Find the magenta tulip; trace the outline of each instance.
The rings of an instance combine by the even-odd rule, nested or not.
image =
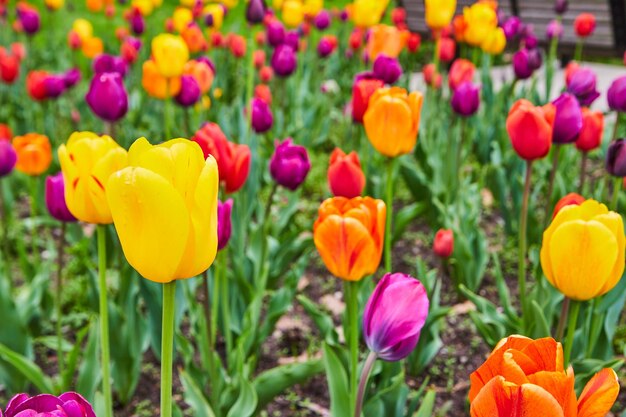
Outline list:
[[[45,198],[47,209],[52,217],[62,222],[71,222],[76,221],[76,219],[69,210],[66,204],[65,197],[65,189],[63,176],[61,172],[46,178]]]
[[[57,397],[49,394],[42,394],[31,397],[26,394],[19,394],[13,397],[9,402],[4,413],[4,417],[58,417],[96,417],[93,409],[87,400],[77,393],[71,392],[66,392]]]

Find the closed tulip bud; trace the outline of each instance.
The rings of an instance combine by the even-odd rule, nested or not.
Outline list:
[[[255,69],[259,69],[265,65],[266,56],[264,50],[255,50],[253,53],[253,62]]]
[[[298,31],[296,30],[287,31],[283,43],[288,46],[292,48],[294,52],[297,52],[300,48],[300,35]]]
[[[246,20],[251,24],[257,24],[262,22],[265,15],[265,8],[262,0],[250,0],[247,5],[246,12]]]
[[[332,42],[327,38],[326,37],[322,37],[318,43],[317,48],[317,53],[320,58],[325,58],[329,56],[334,50],[334,46]]]
[[[574,22],[574,28],[576,35],[582,38],[588,37],[592,35],[595,29],[596,25],[596,20],[594,15],[590,13],[580,13],[576,18]]]
[[[462,83],[452,92],[451,105],[456,114],[462,116],[470,116],[476,113],[479,107],[480,101],[480,87],[468,81]]]
[[[562,208],[544,233],[540,255],[542,268],[547,279],[553,286],[570,299],[584,301],[606,294],[618,283],[623,274],[625,263],[625,238],[622,217],[617,213],[608,210],[606,206],[594,200],[587,200],[579,206],[572,205]]]
[[[103,42],[100,38],[94,37],[83,40],[81,50],[84,56],[90,59],[94,58],[103,52],[104,47]]]
[[[175,139],[153,147],[145,138],[139,138],[128,151],[130,166],[114,173],[107,181],[107,199],[124,254],[128,262],[145,278],[155,282],[164,283],[193,277],[208,269],[216,256],[218,240],[217,196],[218,192],[218,167],[214,158],[208,157],[206,161],[198,144],[186,139]]]
[[[193,21],[193,14],[191,10],[185,7],[177,7],[174,11],[172,18],[172,22],[175,30],[180,33]]]
[[[269,166],[271,175],[278,184],[293,191],[297,189],[304,181],[311,167],[310,162],[306,148],[300,145],[295,145],[292,138],[288,138],[281,142],[276,141],[274,154],[272,155]]]
[[[541,67],[542,61],[541,54],[535,49],[530,50],[530,49],[523,48],[515,53],[513,56],[513,66],[516,78],[522,80],[530,78],[534,71]]]
[[[596,74],[591,69],[585,68],[580,68],[573,73],[567,85],[567,91],[574,95],[582,106],[590,106],[600,95],[596,88]]]
[[[62,75],[63,81],[66,88],[70,88],[73,87],[80,82],[81,78],[81,73],[79,69],[75,68],[69,70]]]
[[[108,54],[100,54],[94,59],[92,64],[95,75],[106,72],[114,72],[119,73],[123,77],[127,74],[127,65],[125,61],[120,57]]]
[[[63,176],[61,172],[46,178],[45,199],[48,211],[52,217],[62,222],[73,222],[77,220],[71,213],[67,207],[65,200],[65,189]]]
[[[264,66],[260,69],[259,74],[259,78],[260,78],[262,82],[267,83],[273,78],[274,73],[272,67],[266,66]]]
[[[0,141],[11,141],[13,137],[13,133],[11,129],[7,124],[1,123],[0,124]]]
[[[577,206],[583,203],[586,199],[580,195],[576,193],[569,193],[560,199],[555,206],[552,217],[553,220],[560,210],[565,207],[571,205],[575,205]]]
[[[237,58],[242,58],[246,55],[247,45],[246,39],[242,35],[231,34],[227,39],[229,49],[233,56]]]
[[[503,29],[498,27],[492,30],[485,38],[481,44],[481,49],[485,52],[492,55],[497,55],[503,52],[506,45],[506,37],[504,33]]]
[[[408,275],[400,273],[387,273],[378,283],[367,303],[363,315],[363,335],[368,348],[381,359],[387,361],[398,361],[407,357],[414,349],[418,343],[421,331],[428,315],[429,301],[425,287],[416,279]]]
[[[417,33],[411,33],[408,38],[407,41],[407,47],[408,51],[412,53],[416,53],[419,49],[421,44],[421,36]]]
[[[363,277],[375,273],[379,266],[382,254],[385,229],[386,209],[384,202],[368,197],[357,197],[350,199],[342,197],[334,197],[323,202],[318,211],[318,217],[313,226],[314,243],[324,263],[331,274],[341,279],[351,281],[360,281]]]
[[[8,84],[12,84],[19,78],[20,68],[20,60],[16,56],[12,55],[7,55],[0,58],[0,77],[2,81]]]
[[[425,0],[425,17],[427,25],[431,30],[440,30],[449,25],[453,17],[456,10],[456,0]]]
[[[562,15],[567,11],[568,7],[568,0],[555,0],[555,4],[554,8],[555,12],[559,15]]]
[[[314,22],[315,26],[318,30],[322,31],[326,29],[330,26],[331,21],[331,17],[329,12],[325,10],[321,10],[315,17]]]
[[[502,24],[502,28],[504,32],[507,41],[511,41],[515,39],[520,33],[521,25],[521,20],[516,16],[511,16]]]
[[[582,128],[583,121],[581,108],[578,102],[574,96],[568,93],[563,93],[556,99],[552,103],[545,106],[545,111],[548,118],[551,122],[553,127],[553,131],[552,142],[556,144],[565,144],[574,142],[578,136]]]
[[[582,109],[583,124],[582,128],[576,140],[575,145],[578,150],[585,152],[589,152],[600,147],[602,141],[604,126],[604,117],[602,112],[598,111],[592,111],[586,107]]]
[[[455,41],[451,38],[447,37],[441,37],[438,44],[439,46],[439,58],[441,62],[449,62],[453,60],[455,56],[456,52],[456,45]]]
[[[363,43],[363,33],[359,30],[355,30],[350,34],[349,39],[349,45],[351,49],[356,50],[360,49]]]
[[[122,148],[109,136],[99,136],[91,132],[75,132],[69,138],[66,144],[59,146],[58,154],[65,183],[65,200],[70,211],[80,221],[97,224],[109,224],[113,221],[106,197],[107,189],[107,182],[111,174],[127,166],[127,152]]]
[[[610,86],[607,92],[607,101],[610,109],[619,112],[626,112],[626,76],[622,76],[614,80]]]
[[[368,139],[375,149],[382,154],[389,157],[394,157],[411,152],[416,144],[423,98],[422,93],[414,92],[409,93],[404,89],[397,87],[383,88],[376,91],[371,98],[368,108],[364,116],[364,126]]]
[[[52,150],[50,142],[47,136],[36,133],[29,133],[22,136],[16,136],[12,142],[14,148],[17,155],[17,161],[15,168],[22,173],[33,176],[41,175],[48,169],[52,161]]]
[[[520,99],[511,107],[506,122],[506,127],[510,140],[515,151],[522,159],[529,161],[545,157],[549,152],[552,142],[552,126],[549,122],[544,111],[541,107],[535,107],[528,100]]]
[[[92,24],[88,20],[80,18],[75,20],[72,25],[72,31],[76,33],[82,41],[87,39],[93,37],[93,28]]]
[[[263,32],[257,32],[255,35],[255,42],[257,46],[261,47],[265,46],[266,42],[266,34]]]
[[[219,126],[214,123],[205,123],[200,130],[196,132],[192,140],[199,144],[203,152],[205,159],[210,155],[214,157],[217,163],[220,177],[220,182],[223,183],[226,193],[232,193],[237,191],[244,185],[249,173],[251,161],[251,155],[250,148],[246,145],[242,145],[229,142]]]
[[[38,70],[29,72],[26,77],[26,85],[27,91],[31,98],[38,101],[45,100],[47,97],[45,82],[49,75],[46,71],[40,71]]]
[[[179,36],[168,34],[159,34],[152,41],[152,54],[157,68],[160,74],[166,78],[177,77],[183,73],[184,67],[189,58],[189,53],[188,48],[183,39]]]
[[[150,96],[160,99],[165,99],[177,95],[181,87],[181,82],[180,77],[168,78],[165,77],[160,74],[153,60],[148,60],[143,63],[142,70],[142,86]]]
[[[403,24],[406,23],[406,10],[401,7],[397,7],[392,10],[391,17],[391,19],[394,25],[398,26]]]
[[[145,30],[145,22],[144,18],[141,13],[134,13],[130,16],[129,21],[129,22],[132,32],[137,36],[139,36],[143,34]]]
[[[424,66],[423,71],[424,81],[427,85],[436,89],[440,88],[442,84],[442,76],[439,72],[438,73],[434,64],[431,63]]]
[[[473,79],[476,70],[474,64],[470,61],[466,59],[460,58],[455,60],[450,69],[448,83],[451,90],[455,89],[461,84],[465,82],[471,82]]]
[[[254,87],[254,97],[261,100],[265,102],[269,105],[271,105],[272,101],[272,94],[269,86],[264,84],[260,84]]]
[[[373,67],[373,72],[375,76],[387,84],[393,84],[402,76],[403,72],[400,62],[397,59],[389,57],[381,53],[374,62]]]
[[[296,70],[297,64],[297,57],[294,49],[289,46],[285,44],[283,44],[276,47],[272,55],[271,61],[271,65],[276,75],[280,77],[286,77],[292,74]]]
[[[267,25],[266,31],[267,41],[272,47],[276,47],[283,43],[286,33],[284,26],[279,21],[275,20]]]
[[[217,214],[218,218],[217,224],[218,238],[218,242],[217,249],[220,250],[224,249],[227,245],[230,239],[232,231],[231,217],[233,202],[233,200],[229,198],[223,204],[219,199],[218,202]]]
[[[10,141],[2,139],[4,140],[0,140],[0,177],[4,177],[12,172],[16,164],[17,160],[17,154]]]
[[[66,392],[57,397],[49,394],[42,394],[31,397],[26,394],[18,394],[11,399],[8,404],[4,414],[5,417],[20,417],[25,415],[35,417],[43,417],[56,414],[65,416],[80,417],[97,417],[93,409],[87,400],[77,393],[71,392]]]
[[[371,96],[373,95],[375,91],[384,86],[383,81],[377,78],[373,73],[366,72],[358,74],[355,78],[352,89],[352,120],[358,123],[363,123],[363,117],[368,107]]]
[[[351,16],[355,25],[360,28],[369,28],[379,23],[389,1],[387,0],[356,0],[353,2]]]
[[[454,235],[452,229],[441,229],[437,231],[434,240],[433,247],[433,251],[436,256],[443,258],[448,258],[452,255],[454,248]]]
[[[337,197],[341,197],[352,198],[360,196],[365,186],[366,179],[361,167],[358,154],[354,151],[347,155],[339,148],[335,148],[330,158],[330,163],[327,174],[329,186],[332,194]]]
[[[610,143],[607,151],[606,164],[606,168],[609,174],[616,177],[626,177],[626,139],[617,139]]]
[[[215,74],[211,66],[213,65],[211,61],[207,59],[206,60],[201,57],[196,60],[188,61],[185,67],[184,74],[193,77],[198,86],[200,94],[207,94],[212,86]],[[182,88],[182,80],[181,82],[181,90]]]
[[[95,75],[90,84],[89,90],[85,98],[89,106],[95,115],[108,122],[115,122],[124,117],[128,109],[128,95],[124,86],[120,73],[110,72]]]
[[[561,23],[557,20],[551,20],[546,29],[546,37],[550,40],[554,38],[560,39],[562,37],[563,33],[563,27]]]
[[[200,88],[197,82],[193,76],[189,75],[183,75],[181,78],[181,88],[175,99],[178,104],[184,107],[188,107],[193,105],[199,101],[201,94]]]
[[[50,75],[44,79],[44,87],[46,98],[57,98],[62,95],[66,88],[65,80],[63,76],[57,75]]]
[[[266,132],[272,128],[273,122],[273,116],[269,104],[262,100],[257,98],[253,98],[251,104],[251,123],[253,130],[257,133],[262,133]]]
[[[303,5],[297,0],[286,0],[283,5],[282,10],[282,19],[286,26],[291,27],[296,27],[302,23],[304,19],[304,12]]]
[[[22,28],[27,35],[33,35],[38,32],[40,28],[41,22],[40,16],[37,10],[31,6],[23,4],[17,5],[17,18],[18,18]]]

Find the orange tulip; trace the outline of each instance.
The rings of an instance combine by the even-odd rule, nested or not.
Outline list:
[[[379,88],[371,97],[363,120],[366,133],[369,140],[375,149],[382,154],[389,157],[393,157],[411,152],[415,146],[419,128],[421,107],[423,102],[423,97],[421,93],[415,92],[408,93],[402,87]]]
[[[208,50],[208,44],[206,39],[202,31],[199,26],[195,25],[191,25],[183,29],[181,35],[188,48],[191,53],[197,53]]]
[[[81,49],[86,58],[92,59],[103,52],[104,47],[101,39],[96,37],[90,37],[92,38],[83,39]]]
[[[586,386],[577,400],[574,388],[574,373],[572,368],[564,369],[562,345],[551,338],[533,340],[523,336],[513,336],[501,340],[488,359],[470,376],[471,386],[469,395],[472,417],[506,417],[510,416],[543,417],[547,416],[562,417],[595,417],[607,415],[617,396],[619,391],[619,384],[615,372],[609,368],[602,370],[593,377]]]
[[[377,58],[379,54],[383,54],[396,59],[405,46],[409,35],[407,31],[400,30],[394,26],[384,25],[380,24],[371,28],[367,45],[367,51],[369,58],[372,62]]]
[[[177,95],[181,87],[181,82],[180,77],[173,77],[168,79],[162,76],[158,70],[154,61],[153,60],[149,60],[144,63],[142,69],[142,86],[150,96],[160,99],[165,99]]]
[[[36,176],[46,172],[52,161],[52,150],[50,142],[47,136],[36,133],[29,133],[22,136],[16,136],[12,143],[17,155],[17,162],[15,168],[19,171],[28,175]]]
[[[184,70],[184,75],[191,75],[195,79],[199,86],[202,94],[206,94],[210,89],[214,79],[214,73],[210,66],[206,62],[193,60],[189,60],[185,65]]]
[[[334,197],[323,202],[319,209],[318,218],[314,225],[314,243],[328,270],[338,278],[351,281],[358,281],[367,275],[372,274],[377,270],[380,263],[383,245],[386,216],[386,207],[383,201],[367,197],[358,197],[350,199],[342,197]]]

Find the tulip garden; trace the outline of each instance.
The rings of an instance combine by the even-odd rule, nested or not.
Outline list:
[[[592,4],[567,27],[568,0],[556,0],[545,35],[489,0],[462,7],[453,0],[424,0],[426,31],[413,32],[406,7],[386,0],[97,0],[0,0],[0,417],[185,417],[319,416],[330,417],[626,417],[626,239],[622,214],[626,212],[626,57],[600,58],[589,44],[598,25]],[[625,70],[602,90],[594,60]],[[565,30],[576,34],[573,53],[566,54]]]

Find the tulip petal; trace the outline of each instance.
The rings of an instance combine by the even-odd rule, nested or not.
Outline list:
[[[500,351],[492,355],[475,371],[470,376],[471,387],[469,394],[470,402],[473,402],[476,397],[493,378],[499,376],[503,377],[506,381],[520,385],[529,382],[523,370],[513,359],[510,350],[504,352]]]
[[[610,276],[601,290],[599,294],[604,294],[614,288],[620,280],[624,272],[625,264],[625,250],[626,240],[624,234],[624,227],[622,217],[613,211],[608,213],[594,217],[595,220],[605,225],[613,234],[617,238],[618,252],[617,250],[618,257]]]
[[[602,417],[606,416],[615,402],[619,392],[620,387],[616,372],[609,368],[606,368],[596,374],[586,385],[578,400],[578,417]]]
[[[577,417],[577,406],[576,395],[574,389],[574,385],[575,381],[573,372],[570,367],[568,373],[560,372],[541,371],[528,376],[529,381],[535,385],[540,386],[551,394],[560,404],[563,410],[564,417]]]
[[[108,199],[116,229],[121,241],[123,251],[129,263],[144,277],[155,282],[166,283],[176,278],[176,274],[185,250],[190,228],[190,220],[187,208],[181,195],[165,178],[144,168],[138,167],[128,167],[112,175],[108,182]]]
[[[561,372],[564,370],[563,365],[563,352],[561,343],[557,342],[552,337],[547,337],[532,341],[532,342],[522,349],[522,352],[530,358],[537,365],[537,370],[529,370],[525,373],[533,373],[539,370],[550,371],[556,371]]]

